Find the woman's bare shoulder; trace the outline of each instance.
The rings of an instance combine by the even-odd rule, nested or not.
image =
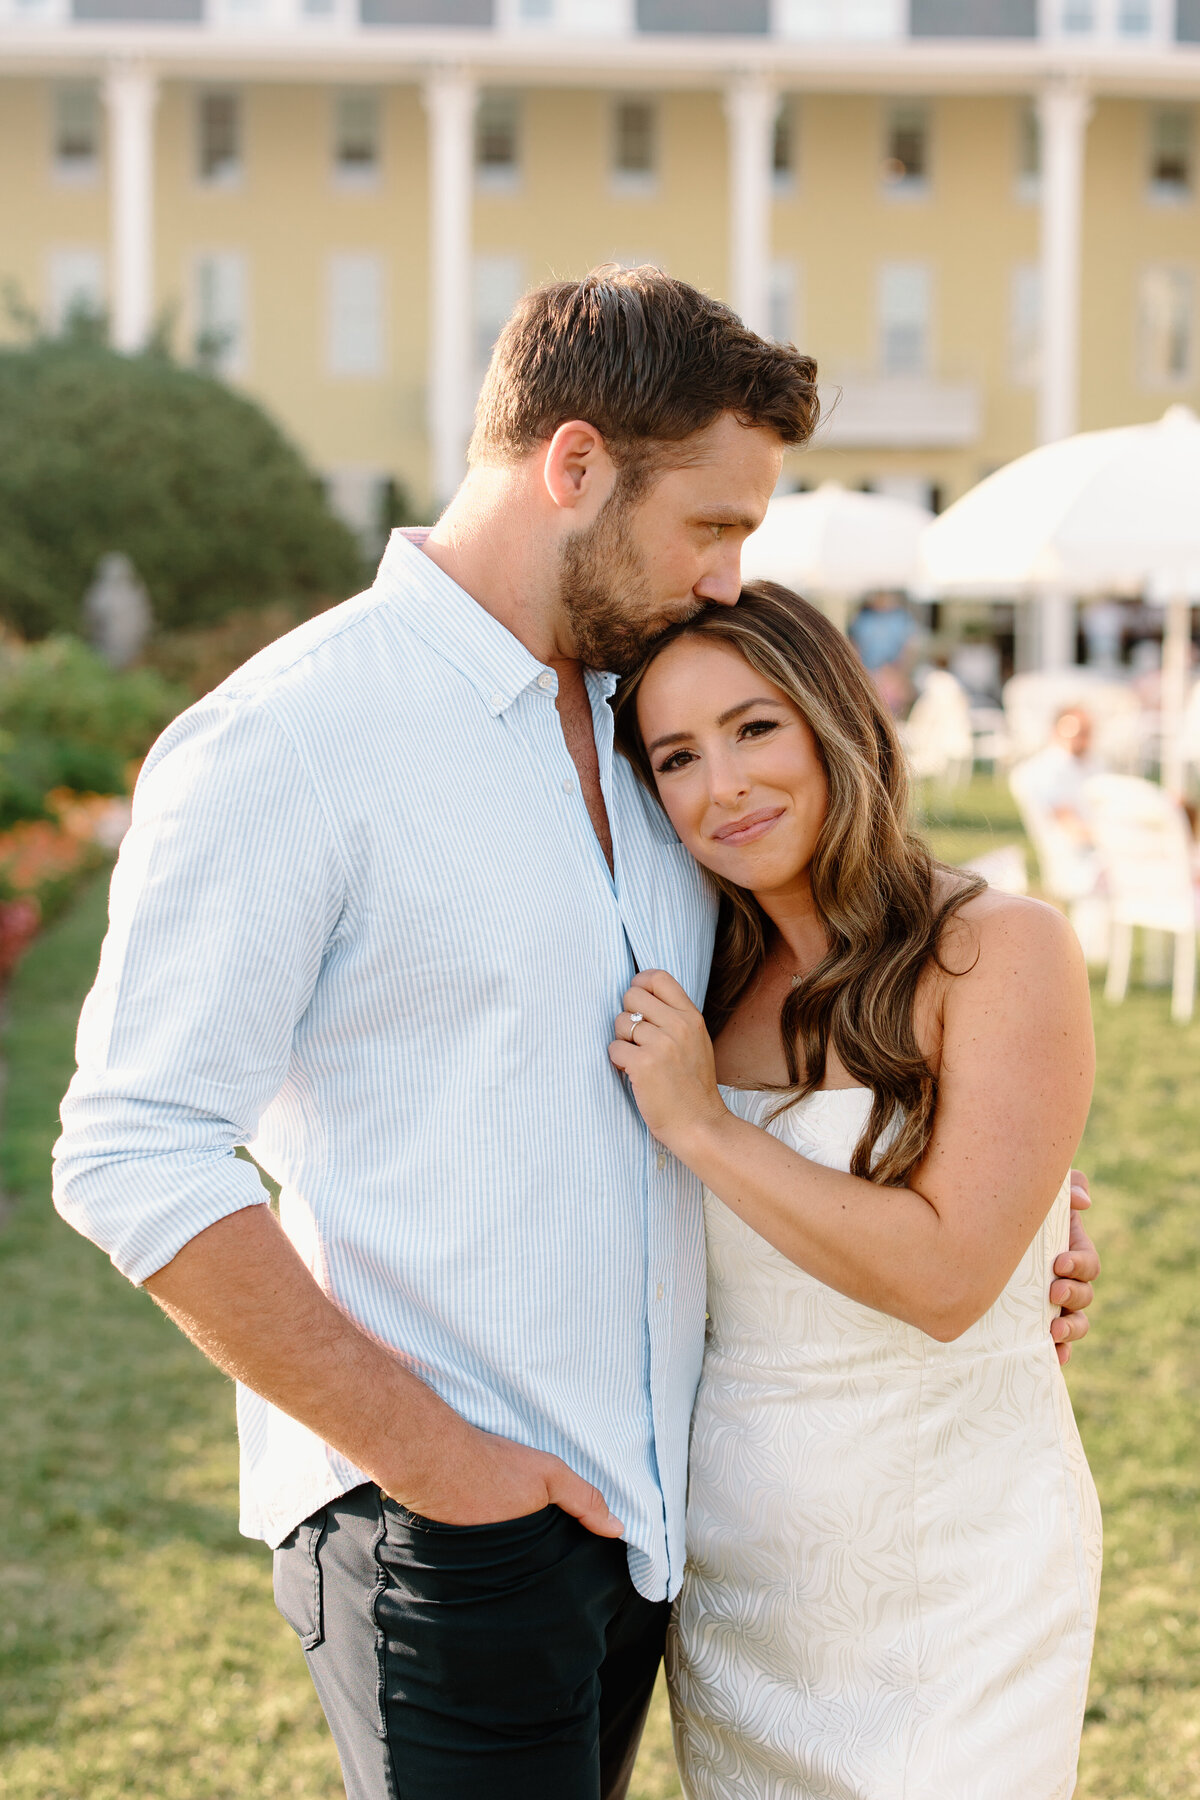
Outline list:
[[[1068,920],[1057,908],[1040,900],[987,888],[963,902],[946,921],[939,950],[946,973],[958,977],[969,975],[1009,977],[1018,973],[1031,978],[1069,967],[1083,967],[1078,941]],[[949,893],[950,876],[939,878]]]

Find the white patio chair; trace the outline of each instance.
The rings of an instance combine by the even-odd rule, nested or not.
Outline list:
[[[934,669],[928,675],[901,730],[912,773],[916,779],[935,779],[956,786],[969,779],[973,765],[974,743],[969,698],[961,683],[946,670]]]
[[[1194,1007],[1196,964],[1197,906],[1192,864],[1192,843],[1186,816],[1177,801],[1153,783],[1133,777],[1102,775],[1091,778],[1085,787],[1089,821],[1102,862],[1112,919],[1105,998],[1119,1003],[1127,992],[1134,926],[1170,935],[1174,941],[1171,1017],[1179,1022],[1190,1020]]]

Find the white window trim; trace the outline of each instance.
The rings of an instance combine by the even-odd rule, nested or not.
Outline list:
[[[1145,145],[1145,167],[1144,197],[1147,205],[1156,209],[1176,211],[1190,207],[1195,203],[1197,180],[1196,164],[1198,127],[1200,123],[1200,109],[1189,106],[1185,100],[1174,105],[1152,104],[1146,108],[1144,137]],[[1158,183],[1150,172],[1155,150],[1155,118],[1161,111],[1182,111],[1191,113],[1190,153],[1191,179],[1185,188],[1180,189],[1173,184]]]
[[[211,83],[196,86],[193,96],[193,160],[194,186],[204,193],[227,193],[240,190],[245,182],[247,116],[244,93],[240,87]],[[201,167],[202,135],[202,102],[205,95],[230,94],[236,99],[239,118],[238,143],[238,159],[220,172],[205,175]]]
[[[511,164],[482,164],[478,161],[477,138],[473,138],[472,149],[475,190],[480,194],[504,196],[518,194],[523,188],[524,141],[526,96],[523,91],[499,88],[497,83],[497,92],[506,93],[512,101],[515,113],[514,127],[515,159]],[[473,131],[479,130],[477,119]]]
[[[1041,267],[1037,261],[1027,260],[1010,266],[1008,290],[1007,377],[1009,386],[1018,391],[1028,393],[1036,390],[1039,380],[1038,365],[1041,357],[1043,329],[1040,288]],[[1018,290],[1023,281],[1028,282],[1037,296],[1036,316],[1034,321],[1033,342],[1030,354],[1032,366],[1029,373],[1022,375],[1020,363],[1023,348],[1018,327]]]
[[[876,264],[875,293],[876,325],[876,365],[880,378],[891,381],[926,381],[933,378],[937,363],[937,287],[935,267],[931,260],[921,258],[888,257]],[[887,330],[883,302],[885,272],[890,268],[912,268],[922,270],[927,278],[927,307],[924,322],[924,356],[920,367],[907,370],[896,370],[888,368],[886,353]]]
[[[1200,329],[1200,271],[1194,262],[1173,260],[1144,263],[1139,267],[1134,296],[1135,382],[1143,392],[1162,394],[1178,394],[1187,392],[1194,387],[1200,374],[1200,357],[1197,340]],[[1190,308],[1187,367],[1179,376],[1157,375],[1148,366],[1142,304],[1143,282],[1147,276],[1155,273],[1180,273],[1186,276],[1190,286]]]
[[[797,172],[803,168],[801,145],[802,122],[804,111],[796,94],[787,92],[780,94],[777,112],[787,111],[792,157],[791,166],[784,172],[777,171],[773,165],[773,126],[772,137],[772,165],[770,173],[772,194],[775,199],[786,200],[795,196],[801,184],[801,175]]]
[[[881,196],[888,204],[903,205],[923,204],[931,198],[933,186],[933,145],[934,141],[933,108],[929,102],[916,100],[909,102],[915,110],[923,111],[925,118],[926,173],[917,177],[904,176],[890,181],[882,172],[889,158],[892,115],[904,106],[905,100],[893,96],[885,98],[881,118],[881,143],[879,191]]]
[[[388,366],[388,275],[385,256],[374,249],[350,249],[344,248],[327,251],[325,262],[325,297],[324,314],[325,336],[324,373],[329,380],[341,383],[371,383],[386,375]],[[378,276],[377,353],[372,361],[356,367],[339,366],[335,301],[335,264],[350,261],[373,264]]]
[[[383,94],[376,95],[378,129],[375,161],[367,166],[343,165],[338,157],[339,137],[338,108],[345,88],[334,90],[330,97],[330,162],[332,185],[338,193],[373,193],[379,190],[384,156],[384,117]]]
[[[243,380],[251,367],[250,343],[252,312],[249,258],[244,249],[230,246],[207,245],[191,251],[187,285],[189,320],[188,342],[190,359],[195,359],[201,324],[197,305],[200,267],[207,260],[222,257],[237,259],[241,267],[241,315],[237,341],[229,358],[214,365],[214,372],[222,380]]]
[[[89,298],[94,302],[97,315],[102,316],[108,307],[108,277],[107,260],[103,246],[95,243],[54,243],[48,247],[45,257],[45,297],[44,316],[55,335],[65,329],[71,308],[59,304],[60,297],[56,292],[55,266],[63,259],[70,257],[87,258],[94,266],[100,278],[95,291]]]
[[[58,87],[85,84],[61,82],[51,84],[48,90],[49,104],[49,158],[51,178],[55,186],[71,189],[85,189],[97,186],[100,181],[104,162],[105,142],[105,122],[102,102],[97,98],[98,119],[96,148],[91,158],[63,159],[58,154]]]
[[[610,104],[608,161],[609,189],[613,197],[640,199],[654,198],[659,194],[661,185],[662,127],[661,99],[657,94],[619,93],[612,96]],[[622,169],[617,166],[618,128],[617,119],[619,106],[632,101],[649,104],[653,112],[653,142],[655,154],[655,167],[646,171]]]

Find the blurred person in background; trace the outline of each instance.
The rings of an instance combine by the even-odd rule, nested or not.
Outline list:
[[[891,714],[898,717],[906,710],[913,697],[911,664],[919,629],[900,594],[894,591],[882,591],[867,596],[849,628],[849,637]]]
[[[1051,738],[1042,749],[1013,768],[1009,781],[1029,820],[1032,834],[1039,845],[1045,840],[1053,846],[1053,872],[1044,869],[1048,887],[1058,898],[1075,899],[1094,893],[1100,878],[1100,864],[1087,816],[1085,785],[1090,777],[1104,771],[1105,766],[1093,751],[1094,727],[1090,714],[1081,706],[1071,705],[1060,710],[1055,718]]]

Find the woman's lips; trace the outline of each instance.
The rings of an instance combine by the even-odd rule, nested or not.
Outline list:
[[[713,839],[726,845],[742,846],[756,841],[767,833],[783,814],[783,807],[758,810],[720,828],[712,834]]]

